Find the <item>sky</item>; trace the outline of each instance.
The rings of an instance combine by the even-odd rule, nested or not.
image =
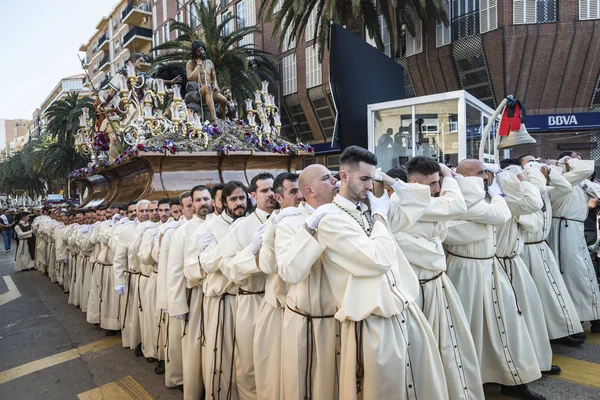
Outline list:
[[[77,54],[84,56],[79,51],[80,45],[87,42],[94,33],[96,24],[100,21],[101,17],[109,14],[117,0],[0,0],[0,119],[31,119],[34,110],[40,105],[62,78],[83,73]]]

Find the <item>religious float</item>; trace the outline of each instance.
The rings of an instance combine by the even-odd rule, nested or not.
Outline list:
[[[253,93],[254,99],[245,100],[246,119],[238,119],[237,104],[231,97],[231,91],[225,88],[222,93],[217,88],[213,89],[210,74],[207,70],[198,83],[189,81],[185,89],[189,93],[182,98],[179,80],[166,81],[152,78],[139,70],[141,56],[136,55],[127,65],[126,73],[117,74],[108,88],[97,93],[96,118],[91,118],[89,109],[82,109],[76,140],[76,150],[91,157],[88,167],[73,171],[68,177],[79,184],[83,208],[144,199],[154,200],[166,197],[173,198],[199,184],[208,185],[236,180],[248,184],[256,174],[266,170],[274,174],[286,171],[294,172],[302,159],[313,155],[313,149],[308,145],[287,141],[280,136],[281,120],[274,96],[269,94],[267,81],[262,82],[262,88]],[[188,100],[190,92],[200,99],[200,106]]]

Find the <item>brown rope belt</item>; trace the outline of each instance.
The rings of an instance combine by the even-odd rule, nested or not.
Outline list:
[[[213,351],[214,353],[213,366],[212,371],[213,371],[211,388],[212,392],[210,396],[215,397],[215,395],[220,397],[223,354],[225,318],[225,306],[226,308],[225,300],[227,296],[236,296],[227,292],[226,292],[219,296],[217,319],[217,327],[215,335],[214,347]],[[233,347],[231,363],[229,388],[228,389],[227,398],[230,398],[232,389],[233,363],[235,348],[235,327],[234,325]],[[215,392],[215,376],[218,372],[219,376],[217,381],[218,387]],[[220,347],[219,358],[219,368],[216,369],[217,355]],[[221,337],[220,346],[216,346],[219,338],[219,331],[221,331]]]
[[[287,305],[287,309],[294,313],[306,318],[307,322],[306,337],[306,352],[307,360],[305,372],[305,393],[304,400],[310,400],[312,393],[312,372],[314,360],[313,361],[314,335],[314,330],[313,319],[323,319],[334,318],[334,315],[330,315],[314,316],[289,307]]]
[[[447,253],[453,256],[460,258],[474,260],[489,260],[495,258],[495,255],[493,255],[489,257],[473,257],[456,254],[453,253],[447,250],[445,250],[446,252]]]
[[[562,231],[562,227],[559,226],[560,228],[558,232],[558,254],[556,255],[558,260],[559,268],[561,274],[563,274],[562,264],[561,259],[561,243]],[[584,221],[562,217],[552,217],[552,219],[556,219],[560,220],[559,225],[564,221],[565,223],[564,227],[567,228],[568,226],[568,221],[572,221],[582,223],[584,223]]]
[[[191,301],[191,290],[186,288],[186,301],[188,308],[188,313],[186,313],[185,317],[183,333],[182,332],[181,340],[186,335],[189,317],[189,312]]]
[[[498,261],[502,263],[504,271],[506,272],[509,278],[512,290],[515,297],[515,302],[517,309],[519,315],[522,315],[522,312],[519,306],[517,295],[513,284],[513,259],[517,257],[515,256],[511,257],[497,257]],[[506,265],[506,261],[509,261],[510,273],[509,272]]]
[[[523,244],[527,245],[531,245],[540,244],[546,242],[547,244],[547,240],[543,239],[545,240],[542,240],[534,242],[526,242]]]
[[[205,343],[205,335],[204,318],[205,320],[204,311],[204,304],[205,296],[202,294],[201,302],[200,307],[200,335],[197,340],[201,340],[201,346],[204,347]]]
[[[436,280],[442,276],[443,275],[443,271],[440,272],[434,276],[428,279],[419,279],[419,283],[422,297],[422,310],[425,311],[425,299],[424,286],[429,282]]]
[[[125,300],[126,302],[122,324],[122,330],[125,329],[126,320],[128,308],[129,297],[131,292],[130,287],[131,281],[131,277],[135,274],[130,272],[128,273],[127,286],[127,295]],[[119,311],[120,309],[121,295],[119,295]],[[126,274],[129,271],[125,271]]]
[[[258,295],[265,294],[265,290],[259,291],[248,291],[241,288],[239,288],[238,291],[238,295]]]

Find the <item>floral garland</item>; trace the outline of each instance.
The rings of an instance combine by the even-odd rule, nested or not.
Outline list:
[[[175,154],[184,151],[192,152],[203,151],[216,151],[220,153],[226,153],[251,150],[276,154],[294,154],[300,151],[305,152],[314,152],[313,147],[302,143],[292,143],[281,138],[270,139],[264,138],[259,139],[257,135],[253,132],[244,120],[237,119],[233,121],[220,120],[203,125],[202,132],[207,134],[210,143],[205,147],[198,143],[185,139],[178,142],[159,137],[149,139],[145,144],[140,144],[127,148],[124,152],[117,156],[113,162],[102,161],[74,171],[67,177],[71,179],[83,178],[95,174],[100,170],[113,165],[119,165],[133,157],[139,156],[139,152],[151,152]],[[98,131],[94,136],[94,147],[97,153],[109,151],[110,143],[108,134]]]

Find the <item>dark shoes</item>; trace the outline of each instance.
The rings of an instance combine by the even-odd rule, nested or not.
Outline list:
[[[557,375],[561,373],[561,369],[560,367],[556,365],[552,365],[550,370],[545,371],[541,371],[543,374],[548,375]]]
[[[594,320],[596,321],[591,321],[591,332],[594,333],[600,333],[600,320]]]
[[[585,342],[585,338],[579,338],[575,336],[577,335],[569,335],[571,336],[566,336],[561,338],[549,340],[553,344],[557,344],[575,347],[583,345]]]
[[[118,331],[116,330],[105,330],[105,335],[108,336],[114,336],[116,335]]]
[[[143,356],[142,345],[141,343],[137,345],[135,349],[135,353],[136,357],[141,357]]]
[[[584,332],[579,332],[581,333],[577,333],[569,336],[578,339],[583,339],[584,341],[587,337],[586,333]]]
[[[506,396],[514,397],[518,398],[522,400],[546,400],[545,396],[543,396],[532,391],[524,384],[522,385],[512,386],[508,386],[502,385],[501,389],[501,393]]]
[[[155,374],[157,375],[161,375],[165,373],[165,364],[164,360],[159,360],[161,361],[158,361],[154,369]]]

